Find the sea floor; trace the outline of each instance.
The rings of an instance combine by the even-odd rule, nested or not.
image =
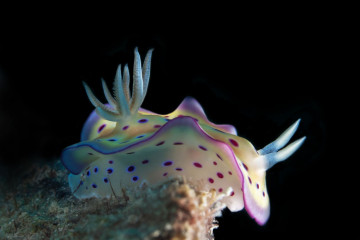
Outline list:
[[[67,180],[68,171],[61,165],[60,160],[55,160],[49,163],[38,163],[34,164],[12,184],[1,184],[0,195],[0,239],[125,239],[129,240],[150,239],[213,239],[212,230],[217,226],[213,219],[220,214],[222,207],[218,204],[215,194],[210,192],[198,192],[182,180],[173,180],[155,188],[145,187],[131,191],[125,190],[123,196],[109,199],[97,199],[79,200],[72,196]]]

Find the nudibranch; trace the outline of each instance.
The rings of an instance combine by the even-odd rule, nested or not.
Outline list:
[[[219,195],[223,194],[222,202],[232,211],[238,211],[245,208],[249,214],[260,225],[265,224],[269,217],[270,209],[265,177],[266,171],[278,162],[285,160],[299,148],[304,141],[305,137],[299,139],[285,147],[297,129],[300,121],[298,120],[273,142],[257,151],[249,141],[237,135],[236,127],[229,125],[217,125],[208,120],[201,106],[194,98],[186,97],[176,110],[169,114],[157,114],[140,107],[147,92],[149,81],[152,50],[148,51],[142,66],[140,56],[136,47],[133,71],[132,93],[130,93],[130,74],[127,64],[122,71],[121,65],[117,68],[112,95],[103,79],[102,82],[103,90],[108,103],[104,104],[95,97],[88,85],[84,83],[85,89],[90,101],[96,108],[90,115],[84,125],[81,134],[81,141],[64,149],[61,156],[61,160],[64,166],[71,172],[68,178],[70,187],[74,195],[80,199],[95,197],[100,198],[108,198],[112,195],[121,196],[123,188],[135,188],[145,183],[149,186],[156,186],[176,177],[183,178],[202,191],[216,190]]]

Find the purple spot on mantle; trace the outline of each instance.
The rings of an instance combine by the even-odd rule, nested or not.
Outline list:
[[[146,164],[150,161],[148,160],[144,160],[143,159],[142,164]]]
[[[222,173],[218,172],[217,175],[219,178],[223,178],[224,177]]]
[[[144,123],[148,122],[148,119],[141,119],[137,121],[140,123]]]
[[[200,163],[196,162],[194,162],[193,165],[198,168],[202,168],[202,165]]]
[[[112,168],[108,168],[107,171],[108,174],[112,174],[113,173],[113,169]]]
[[[246,164],[242,163],[243,167],[247,170],[245,171],[248,171],[248,168]]]
[[[204,151],[207,151],[207,148],[203,147],[205,146],[199,145],[198,147]]]
[[[129,172],[133,172],[135,169],[135,167],[133,166],[129,166],[127,170]]]
[[[169,166],[173,164],[173,162],[171,161],[167,161],[163,163],[163,166]]]
[[[158,143],[157,142],[156,146],[159,146],[165,143],[165,141],[162,141]]]
[[[98,133],[99,133],[105,128],[106,124],[102,124],[98,129]]]
[[[230,142],[233,146],[238,147],[239,145],[237,141],[233,139],[229,139]]]
[[[139,179],[138,176],[135,176],[131,179],[135,182]]]
[[[129,128],[129,126],[127,125],[123,127],[122,130],[125,130]]]

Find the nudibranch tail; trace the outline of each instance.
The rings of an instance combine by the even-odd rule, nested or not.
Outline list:
[[[114,98],[111,94],[104,80],[102,80],[102,84],[105,96],[111,107],[108,106],[97,99],[88,85],[84,82],[83,82],[88,98],[95,108],[98,115],[107,120],[117,122],[121,120],[137,113],[145,97],[148,87],[150,75],[151,60],[153,49],[149,50],[145,58],[143,66],[141,64],[141,59],[137,48],[135,48],[134,53],[135,57],[133,71],[133,82],[132,95],[130,95],[129,83],[130,79],[129,70],[126,64],[122,75],[121,65],[118,66],[115,77],[113,89],[114,89]]]

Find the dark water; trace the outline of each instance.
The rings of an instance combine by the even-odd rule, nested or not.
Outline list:
[[[268,224],[261,228],[243,211],[239,213],[224,212],[224,218],[219,218],[220,228],[214,232],[217,239],[223,239],[227,236],[238,235],[242,232],[255,231],[262,232],[323,230],[329,226],[325,216],[329,211],[327,199],[329,195],[328,186],[331,176],[326,165],[329,136],[330,111],[337,107],[332,98],[331,79],[336,77],[332,64],[332,53],[327,50],[332,42],[325,41],[328,36],[328,28],[319,29],[314,25],[288,25],[284,23],[275,27],[262,25],[257,28],[243,28],[241,33],[222,28],[175,31],[166,33],[121,34],[118,29],[102,30],[84,26],[74,29],[55,27],[51,29],[40,26],[30,28],[25,26],[13,34],[5,34],[0,41],[0,122],[1,126],[0,157],[4,176],[9,175],[13,177],[29,164],[28,159],[35,156],[51,159],[58,157],[63,148],[79,141],[81,126],[93,108],[85,94],[81,81],[86,81],[101,100],[102,94],[100,78],[104,78],[108,84],[112,83],[117,65],[128,63],[131,69],[133,60],[133,50],[137,45],[143,57],[149,48],[154,48],[150,85],[143,107],[157,113],[168,113],[174,110],[184,97],[193,96],[201,103],[210,120],[216,123],[229,123],[236,127],[239,135],[248,139],[259,149],[276,138],[298,118],[303,118],[294,140],[306,135],[307,139],[301,149],[288,160],[275,166],[268,172],[267,179],[271,205],[271,215]],[[4,177],[8,182],[10,177]]]

